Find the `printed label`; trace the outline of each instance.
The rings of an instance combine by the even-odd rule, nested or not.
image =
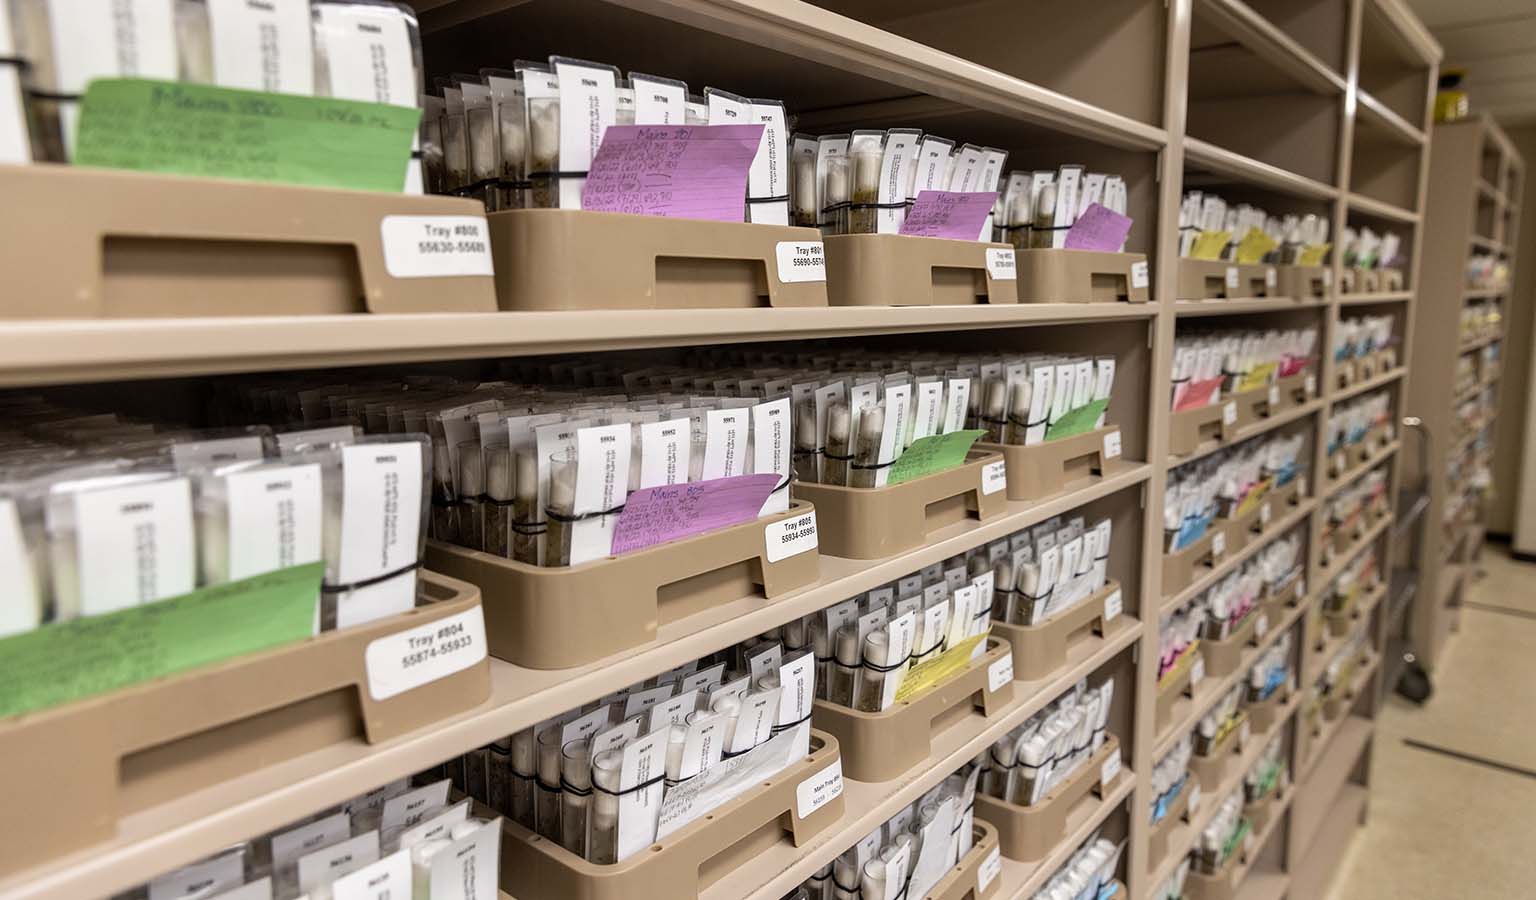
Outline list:
[[[1013,249],[997,248],[986,248],[986,268],[992,280],[1017,280],[1016,256]]]
[[[0,595],[8,599],[0,609],[0,637],[32,630],[40,624],[42,609],[37,590],[35,575],[27,550],[18,512],[14,501],[0,496]]]
[[[172,457],[177,472],[183,474],[196,467],[216,467],[238,462],[262,460],[263,455],[262,438],[255,435],[202,441],[189,441],[173,445],[171,449]]]
[[[344,811],[276,835],[271,839],[271,856],[274,869],[295,861],[300,857],[346,839],[350,836],[351,819],[349,814]]]
[[[148,900],[177,900],[206,896],[226,888],[239,886],[244,877],[243,858],[240,853],[227,853],[217,857],[190,865],[162,876],[150,882],[148,890]]]
[[[461,613],[374,640],[366,648],[365,659],[370,695],[374,700],[383,700],[466,669],[484,660],[487,654],[483,609],[478,605]]]
[[[1304,379],[1304,391],[1309,397],[1315,395],[1317,390],[1316,377],[1314,374],[1307,374]]]
[[[817,526],[815,510],[811,510],[804,515],[769,524],[765,528],[766,555],[770,564],[818,548]]]
[[[462,900],[495,900],[498,896],[497,879],[501,819],[494,819],[455,841],[432,858],[430,876],[430,896]],[[408,891],[401,894],[402,898],[411,896]]]
[[[374,830],[302,857],[298,860],[297,871],[300,891],[307,893],[313,889],[330,883],[379,859],[379,832]]]
[[[1272,517],[1272,509],[1270,503],[1266,502],[1260,506],[1259,519],[1261,527],[1266,527],[1270,522]]]
[[[1198,808],[1201,798],[1201,787],[1198,783],[1194,783],[1189,788],[1189,798],[1187,808],[1189,813],[1193,814]]]
[[[386,270],[394,278],[452,277],[459,276],[492,276],[493,270],[485,218],[478,216],[421,216],[387,215],[381,221],[381,243]]]
[[[1196,656],[1191,665],[1190,674],[1190,686],[1192,688],[1199,684],[1203,679],[1205,675],[1205,666],[1203,656]]]
[[[992,663],[988,669],[988,678],[989,692],[996,692],[1014,679],[1014,671],[1012,653],[1010,652]]]
[[[990,495],[1005,490],[1007,486],[1006,469],[1005,461],[1000,460],[986,464],[981,470],[981,490],[984,495]]]
[[[1271,385],[1268,390],[1268,400],[1269,412],[1272,414],[1278,411],[1281,401],[1281,393],[1278,385]]]
[[[1102,456],[1105,461],[1115,459],[1120,457],[1122,453],[1122,437],[1119,429],[1105,434],[1103,439]]]
[[[978,869],[978,887],[977,896],[980,897],[997,878],[1000,874],[1002,866],[1001,861],[1000,848],[992,847]]]
[[[417,561],[420,521],[419,504],[422,490],[422,445],[416,442],[359,444],[342,448],[343,478],[343,509],[337,579],[342,584],[353,584],[406,568]],[[412,609],[415,602],[415,578],[407,575],[359,588],[337,599],[337,627],[341,629]]]
[[[386,800],[381,811],[381,828],[387,832],[396,828],[413,826],[424,820],[427,814],[445,805],[449,794],[450,782],[447,778],[416,788]]]
[[[1133,289],[1148,288],[1150,283],[1149,272],[1149,263],[1145,260],[1132,263],[1130,271],[1131,285]]]
[[[829,766],[798,784],[796,789],[797,801],[797,817],[803,820],[843,794],[844,784],[840,757]]]
[[[1106,625],[1121,615],[1123,611],[1123,599],[1121,590],[1117,589],[1105,598],[1103,618]]]
[[[1222,414],[1222,421],[1225,426],[1232,426],[1236,424],[1238,419],[1238,413],[1237,406],[1235,402],[1230,401],[1223,405]]]
[[[302,4],[251,3],[246,0],[210,0],[207,4],[215,82],[221,86],[251,90],[307,95],[314,93],[314,61],[311,37],[311,12]]]
[[[1268,627],[1268,620],[1267,615],[1260,615],[1255,622],[1255,633],[1256,637],[1261,638],[1267,633]]]
[[[776,244],[777,265],[779,280],[783,283],[826,282],[826,260],[823,242],[817,241],[781,241]]]
[[[1265,269],[1265,279],[1266,287],[1273,290],[1277,285],[1278,280],[1277,271],[1272,266]]]
[[[193,589],[195,557],[190,488],[186,478],[176,478],[78,493],[74,496],[78,569],[79,611],[82,615],[96,615],[187,593]]]
[[[321,559],[321,477],[318,463],[291,467],[267,468],[229,474],[225,480],[227,495],[227,579],[236,580]]]
[[[412,877],[411,854],[409,850],[401,850],[389,856],[370,864],[336,880],[330,887],[333,900],[392,900],[409,896],[412,889]]]
[[[391,6],[326,2],[315,4],[315,25],[317,38],[323,42],[332,97],[414,107],[418,103],[415,66],[406,16]]]
[[[1122,766],[1121,753],[1118,749],[1105,759],[1101,766],[1100,777],[1100,783],[1102,787],[1107,789],[1121,770]]]
[[[1230,290],[1234,290],[1238,288],[1240,282],[1238,269],[1232,265],[1225,268],[1225,286]]]
[[[1213,557],[1219,557],[1224,554],[1226,547],[1225,532],[1221,531],[1216,531],[1213,535],[1211,549]]]
[[[209,900],[272,900],[273,895],[270,876],[266,876],[213,897]]]

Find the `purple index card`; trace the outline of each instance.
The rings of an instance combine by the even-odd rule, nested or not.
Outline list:
[[[1119,252],[1124,245],[1133,220],[1098,203],[1093,203],[1079,216],[1076,223],[1071,226],[1065,240],[1064,248],[1071,249],[1110,252]]]
[[[764,125],[751,124],[711,126],[608,126],[588,173],[581,198],[583,210],[735,222],[743,222],[748,172],[760,144]]]
[[[757,518],[764,503],[779,482],[779,476],[772,474],[756,474],[640,489],[630,494],[615,526],[611,547],[611,555],[618,555],[666,542],[701,534]]]
[[[992,210],[998,196],[993,192],[959,192],[924,190],[919,193],[913,205],[907,212],[899,233],[903,235],[922,236],[975,241],[980,233],[987,216]]]

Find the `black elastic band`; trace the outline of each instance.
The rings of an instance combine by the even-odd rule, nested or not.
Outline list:
[[[79,93],[67,93],[51,92],[34,89],[29,89],[28,93],[31,98],[37,100],[56,102],[79,102],[83,95]]]
[[[31,65],[30,61],[19,56],[0,56],[0,65],[6,65],[13,66],[24,71],[30,69]]]
[[[563,775],[561,776],[559,791],[563,793],[568,793],[574,796],[590,796],[592,792],[590,788],[586,789],[578,788],[565,779]]]
[[[375,585],[412,572],[422,566],[422,560],[417,560],[401,568],[374,577],[343,585],[332,585],[322,584],[320,590],[322,594],[332,595],[346,593]]]
[[[877,470],[886,468],[892,466],[896,460],[894,460],[882,463],[866,464],[852,464],[851,468],[857,470]]]
[[[547,532],[547,524],[536,522],[521,522],[513,521],[512,528],[515,533],[526,536],[533,536],[542,535]]]
[[[833,454],[829,451],[823,449],[822,453],[827,459],[839,461],[850,461],[854,458],[852,454],[844,455],[839,455]]]
[[[516,499],[510,499],[502,500],[494,498],[487,494],[481,496],[481,501],[486,504],[500,508],[512,507],[516,504]]]
[[[886,673],[894,671],[907,663],[907,659],[905,658],[896,663],[882,666],[865,661],[861,663],[860,668],[875,672]]]
[[[537,776],[533,773],[521,773],[513,769],[510,773],[512,777],[516,778],[523,781],[535,781]]]
[[[561,783],[551,786],[545,783],[542,778],[537,778],[537,785],[544,790],[553,793],[563,793],[563,777]]]
[[[756,198],[748,197],[746,201],[749,205],[754,204],[781,202],[787,202],[790,198],[788,194],[780,195]]]
[[[776,734],[786,731],[799,725],[811,721],[811,713],[807,713],[802,719],[792,722],[772,726],[771,733]]]
[[[661,783],[665,780],[664,774],[636,785],[630,788],[617,791],[610,791],[594,783],[593,790],[606,794],[610,796],[620,797],[640,791]]]
[[[560,171],[544,172],[544,171],[529,173],[528,178],[531,181],[535,179],[541,180],[564,179],[575,179],[588,177],[588,171],[583,170],[581,171]]]
[[[908,201],[899,201],[883,203],[849,203],[849,209],[904,209],[907,205]]]
[[[609,510],[581,514],[567,515],[549,508],[545,510],[547,517],[555,521],[566,523],[572,523],[619,514],[623,511],[625,505],[621,504]]]
[[[497,185],[500,180],[494,177],[490,177],[479,180],[468,185],[463,186],[451,190],[449,194],[460,196],[467,196],[479,190]]]
[[[533,185],[531,181],[526,179],[509,179],[499,177],[495,179],[497,186],[507,188],[522,190],[531,189]]]
[[[825,451],[820,448],[806,450],[798,449],[792,451],[793,455],[798,457],[823,455]]]
[[[410,158],[414,160],[419,160],[423,159],[423,154],[421,150],[417,149],[410,152]],[[3,59],[0,59],[0,62],[3,62]]]

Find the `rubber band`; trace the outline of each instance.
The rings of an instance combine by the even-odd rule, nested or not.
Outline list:
[[[593,785],[593,790],[601,792],[610,796],[620,797],[635,793],[664,782],[665,778],[664,774],[638,784],[630,788],[617,791],[611,791],[595,783]]]
[[[755,204],[779,202],[786,202],[790,199],[789,194],[754,198],[749,196],[746,201],[749,204]]]
[[[586,789],[578,788],[565,779],[562,774],[559,791],[562,793],[569,793],[575,796],[590,796],[592,792],[590,788]]]
[[[580,171],[567,171],[535,172],[528,175],[529,180],[571,179],[584,178],[588,177],[589,172],[585,170]]]
[[[771,731],[774,735],[795,727],[802,724],[810,721],[812,717],[811,713],[807,713],[802,719],[792,722],[772,726]]]
[[[545,523],[533,522],[520,522],[514,521],[511,526],[515,533],[526,536],[533,536],[542,535],[547,532],[547,526]]]
[[[418,559],[406,566],[374,577],[342,585],[332,585],[322,584],[320,590],[322,594],[332,595],[344,593],[372,586],[412,572],[423,565],[423,561]]]
[[[597,511],[588,513],[568,515],[549,508],[545,510],[546,516],[552,520],[564,523],[574,523],[613,515],[617,515],[623,511],[625,505],[620,505],[605,511]]]
[[[852,464],[851,468],[857,470],[877,470],[886,468],[894,465],[895,460],[891,460],[883,463],[865,464]]]

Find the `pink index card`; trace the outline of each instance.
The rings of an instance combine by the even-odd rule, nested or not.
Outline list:
[[[764,128],[761,124],[709,126],[608,126],[589,171],[581,198],[583,210],[735,222],[744,222],[748,171],[759,146]]]
[[[1065,248],[1069,249],[1112,252],[1119,252],[1124,245],[1132,223],[1132,219],[1113,211],[1098,203],[1093,203],[1079,216],[1077,222],[1071,226],[1065,240]]]
[[[907,212],[899,233],[903,235],[922,236],[975,241],[997,198],[993,192],[959,192],[924,190],[919,193],[913,205]]]
[[[1201,381],[1187,381],[1180,385],[1181,390],[1176,391],[1174,411],[1179,412],[1211,405],[1223,380],[1221,376]]]
[[[614,530],[611,548],[612,555],[619,555],[756,519],[762,506],[779,482],[776,474],[757,474],[641,489],[630,494]]]

